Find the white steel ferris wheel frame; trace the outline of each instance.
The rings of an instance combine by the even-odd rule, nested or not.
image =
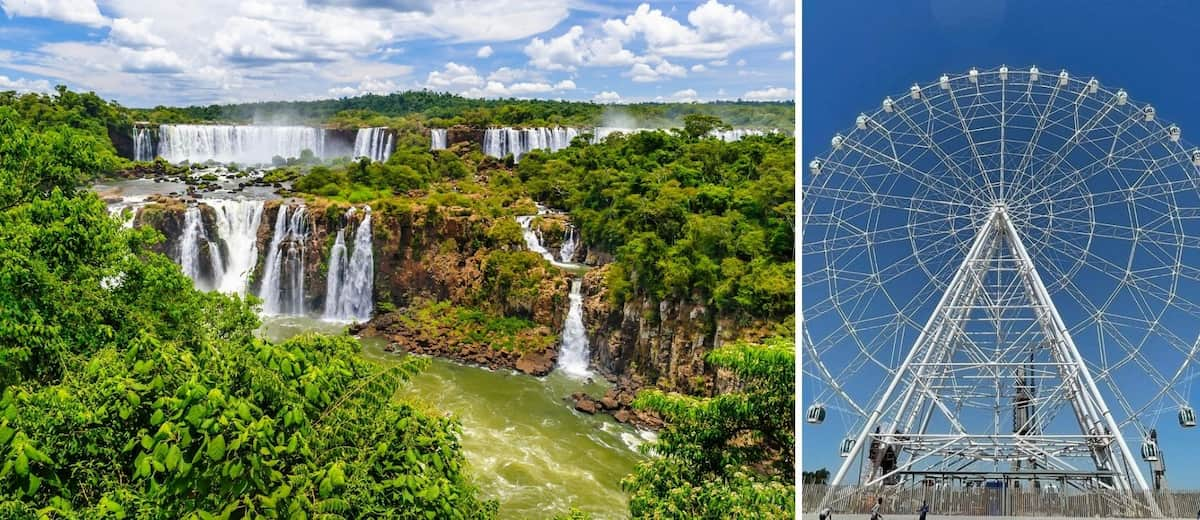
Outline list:
[[[993,209],[940,301],[889,385],[861,428],[850,452],[831,482],[832,487],[839,485],[868,439],[883,446],[901,449],[911,455],[910,459],[888,472],[873,472],[862,484],[873,485],[912,467],[921,460],[930,457],[961,457],[969,459],[1037,460],[1063,471],[1078,471],[1054,453],[1081,450],[1090,452],[1098,470],[1109,473],[1117,489],[1149,491],[1149,487],[1123,437],[1116,433],[1119,429],[1027,252],[1003,204],[997,204]],[[934,371],[961,370],[963,365],[944,362],[954,357],[952,351],[966,346],[953,337],[973,310],[982,310],[997,317],[1004,314],[1006,306],[978,299],[984,272],[997,267],[988,251],[993,252],[1006,242],[1013,251],[1012,266],[1045,335],[1051,361],[1023,364],[1021,368],[1052,370],[1059,373],[1079,422],[1080,434],[1075,436],[1014,433],[1006,436],[972,435],[959,423],[954,434],[929,434],[924,429],[928,418],[915,431],[911,429],[918,416],[931,414],[939,408],[953,421],[953,414],[941,401],[941,393],[931,388],[929,381],[937,377]],[[893,422],[883,433],[871,434],[886,409],[894,407]],[[973,368],[984,369],[1011,364],[985,355],[980,357]],[[902,383],[906,384],[898,403],[893,402],[895,392]],[[888,433],[901,423],[905,426],[896,433]]]
[[[896,464],[882,465],[873,458],[858,479],[860,484],[881,484],[899,475],[919,475],[935,460],[952,474],[955,460],[1013,464],[1012,475],[1075,475],[1103,488],[1137,492],[1151,489],[1121,430],[1134,427],[1143,438],[1153,438],[1153,406],[1169,400],[1191,413],[1177,388],[1200,353],[1200,337],[1177,333],[1163,311],[1115,312],[1117,297],[1092,299],[1073,277],[1090,269],[1118,280],[1116,290],[1143,291],[1132,298],[1200,319],[1200,307],[1179,284],[1200,282],[1200,270],[1189,266],[1188,256],[1200,250],[1196,229],[1179,227],[1200,215],[1199,150],[1184,148],[1178,127],[1160,122],[1150,105],[1134,105],[1124,90],[1114,91],[1061,73],[1001,69],[948,76],[929,86],[912,85],[910,95],[885,99],[881,108],[856,120],[857,130],[833,138],[834,152],[809,164],[813,175],[857,175],[857,181],[806,187],[805,198],[835,199],[834,209],[814,216],[806,200],[801,234],[807,255],[814,246],[803,239],[813,221],[847,232],[816,237],[817,249],[827,247],[825,273],[806,275],[801,284],[829,283],[829,295],[801,311],[801,339],[807,358],[816,360],[809,374],[827,384],[826,395],[845,402],[844,414],[859,417],[844,460],[830,484],[842,484],[860,452],[896,450]],[[1012,408],[1026,407],[1026,424],[1005,435],[998,426],[982,433],[955,422],[955,406],[973,398],[951,385],[949,375],[1038,382],[1037,389]],[[971,344],[968,322],[991,319],[998,331],[1016,320],[1026,326],[1017,337],[1023,359],[1001,345],[990,351]],[[927,295],[893,302],[885,283],[917,268],[928,275]],[[856,402],[845,378],[863,366],[885,371],[885,385],[867,400]],[[854,314],[863,302],[873,283],[900,316],[887,323]],[[879,266],[871,244],[904,242],[912,241],[911,266]],[[878,221],[862,221],[866,203],[908,212],[909,222],[877,230]],[[838,317],[845,322],[842,339],[812,336],[805,313]],[[1120,370],[1143,369],[1150,391],[1132,401],[1118,391]],[[1043,93],[1024,116],[1026,128],[1013,127],[1016,85]],[[1144,164],[1145,176],[1137,181],[1113,181],[1113,186],[1072,188],[1104,174],[1130,177],[1129,163]],[[1109,239],[1131,240],[1129,263],[1119,265],[1097,247]],[[1161,347],[1182,362],[1174,372],[1161,372],[1142,349]],[[821,359],[839,340],[864,354],[836,366]],[[842,269],[833,263],[855,248],[864,250],[872,269]],[[1097,217],[1096,210],[1125,202],[1132,208],[1129,222]],[[980,142],[979,113],[993,110],[998,139]],[[885,175],[928,183],[908,192],[890,192],[891,181],[878,181],[881,169]],[[998,103],[973,105],[968,95],[999,84]],[[931,172],[908,154],[919,148],[936,157],[943,170]],[[1137,248],[1157,248],[1154,269],[1134,264]],[[942,228],[974,236],[969,242],[956,235],[948,241],[920,239]],[[960,124],[960,148],[944,148],[941,139]],[[1054,420],[1075,425],[1069,433],[1041,431]],[[918,338],[895,333],[896,345],[887,345],[883,333],[912,330]],[[1068,300],[1069,315],[1087,320],[1065,319],[1054,298]],[[1086,164],[1068,157],[1078,148],[1093,154]],[[1074,412],[1068,420],[1043,411],[1055,407]],[[912,215],[936,214],[915,231]],[[1096,331],[1077,346],[1078,332],[1094,325]],[[1122,337],[1123,327],[1145,329],[1142,336]],[[1166,204],[1142,215],[1133,215],[1149,202]],[[893,348],[891,363],[872,349]],[[930,417],[941,417],[943,432],[929,427]],[[917,312],[940,294],[932,312]],[[849,217],[838,212],[837,204],[855,208]],[[847,162],[847,149],[858,155],[859,163]],[[933,117],[944,117],[953,124],[934,125]],[[1080,345],[1101,358],[1084,358]],[[928,123],[912,116],[928,113]],[[1068,260],[1046,261],[1048,254]],[[871,144],[871,134],[886,142]]]

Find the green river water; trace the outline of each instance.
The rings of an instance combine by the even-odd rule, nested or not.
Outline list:
[[[485,497],[500,501],[500,518],[549,518],[568,511],[572,505],[599,518],[628,518],[625,494],[620,490],[619,482],[642,457],[635,448],[652,436],[616,422],[607,415],[590,416],[576,411],[564,397],[581,390],[600,395],[605,385],[576,380],[555,372],[541,379],[506,370],[497,372],[434,358],[429,368],[414,378],[400,393],[399,399],[415,399],[453,414],[464,425],[462,442],[471,475]],[[262,336],[278,341],[309,330],[337,334],[346,327],[310,318],[286,317],[263,317]],[[383,364],[399,358],[397,354],[384,352],[382,339],[362,338],[362,356]]]

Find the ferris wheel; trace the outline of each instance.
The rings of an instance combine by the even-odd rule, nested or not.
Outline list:
[[[1154,108],[1094,79],[1057,71],[1001,67],[949,75],[889,97],[830,140],[830,148],[807,164],[802,201],[802,338],[807,421],[847,432],[836,448],[845,459],[831,484],[847,484],[851,470],[860,465],[858,484],[895,484],[964,473],[1031,479],[1050,478],[1096,488],[1145,492],[1161,477],[1156,429],[1196,426],[1189,397],[1200,335],[1200,150],[1185,144],[1180,127],[1158,118]],[[1144,478],[1143,461],[1150,462],[1153,480]]]

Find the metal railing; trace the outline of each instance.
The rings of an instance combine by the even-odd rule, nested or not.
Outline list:
[[[1054,488],[1007,488],[926,486],[904,487],[877,487],[838,486],[827,505],[835,511],[845,513],[868,513],[878,498],[883,498],[882,510],[886,513],[912,515],[927,501],[931,515],[946,516],[1012,516],[1038,518],[1065,517],[1154,518],[1145,494],[1141,492],[1124,492],[1113,490],[1065,490]],[[1174,490],[1152,493],[1163,518],[1195,518],[1200,510],[1200,490]],[[802,506],[803,512],[817,512],[830,487],[823,485],[801,485]]]

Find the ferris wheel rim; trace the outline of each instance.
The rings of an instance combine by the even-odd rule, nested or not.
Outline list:
[[[1003,73],[998,69],[992,69],[981,71],[974,69],[965,73],[954,75],[945,74],[937,81],[923,85],[917,84],[910,88],[907,96],[903,94],[885,97],[882,105],[869,112],[864,112],[859,116],[859,120],[865,117],[868,127],[883,114],[903,113],[903,109],[897,100],[908,99],[917,99],[909,97],[915,94],[923,102],[928,103],[926,92],[932,89],[944,90],[943,83],[953,85],[964,80],[976,84],[985,77],[996,77]],[[1039,71],[1039,73],[1058,78],[1063,82],[1061,90],[1055,86],[1055,92],[1059,91],[1072,92],[1077,88],[1081,96],[1085,92],[1093,96],[1100,97],[1107,96],[1111,98],[1105,105],[1106,107],[1117,106],[1117,101],[1121,100],[1120,106],[1128,105],[1138,107],[1148,108],[1153,111],[1152,105],[1140,103],[1133,99],[1129,98],[1127,93],[1122,89],[1113,90],[1101,83],[1093,77],[1085,81],[1076,76],[1067,75],[1065,77],[1049,71]],[[1184,372],[1187,367],[1195,364],[1195,358],[1197,341],[1193,341],[1191,349],[1173,375],[1164,379],[1165,384],[1154,394],[1153,398],[1138,407],[1131,408],[1127,418],[1121,423],[1122,427],[1133,424],[1137,424],[1136,417],[1155,403],[1169,398],[1181,406],[1187,401],[1183,397],[1172,393],[1172,389],[1185,377]],[[805,346],[810,358],[809,362],[814,364],[817,372],[824,374],[831,374],[816,346],[810,343]],[[1171,132],[1178,130],[1178,126],[1163,119],[1153,112],[1153,118],[1135,124],[1153,123],[1159,131]],[[1180,137],[1170,140],[1169,146],[1174,146],[1176,155],[1185,156],[1196,150]],[[1086,267],[1085,260],[1086,256],[1079,256],[1060,280],[1069,279]],[[855,133],[864,130],[862,126],[857,123],[844,133],[839,132],[834,139],[841,139],[840,146],[848,146],[849,141]],[[1090,232],[1087,236],[1087,247],[1090,247],[1096,238],[1095,232],[1096,223],[1094,206],[1088,205]],[[1183,182],[1190,184],[1192,190],[1200,190],[1200,181],[1197,177],[1197,164],[1193,161],[1191,174]],[[822,166],[829,166],[833,154],[827,149],[824,153],[815,156],[814,163],[818,163],[817,170]],[[802,208],[806,199],[821,195],[821,189],[811,185],[802,190]],[[801,241],[805,242],[804,229],[808,228],[815,214],[802,210],[803,217],[801,221],[802,226]],[[1039,195],[1043,190],[1052,189],[1058,181],[1041,187],[1038,191],[1028,193],[1021,201],[1023,203],[1035,195]],[[933,203],[951,206],[961,204],[971,209],[971,204],[954,201],[936,201]],[[935,273],[929,271],[924,262],[918,259],[919,267],[928,273],[930,279],[936,279]],[[1155,132],[1147,132],[1148,143],[1162,144],[1164,140],[1160,138],[1151,139]],[[1100,380],[1111,386],[1114,382],[1113,378],[1101,375]],[[807,322],[804,318],[806,309],[802,308],[800,312],[802,324],[802,328],[807,328]],[[1009,69],[1006,73],[1015,77],[1027,72]],[[861,408],[848,397],[845,399],[861,412]],[[893,373],[894,369],[881,365],[885,373]],[[832,277],[826,275],[826,281],[830,283],[837,277],[835,273]],[[843,321],[850,321],[846,316],[841,314]],[[981,202],[975,195],[972,201]],[[913,227],[909,226],[910,240]],[[1169,305],[1163,305],[1163,314]],[[874,356],[869,356],[871,362],[875,362]],[[969,136],[971,130],[963,130]],[[980,160],[977,154],[973,159]],[[1035,81],[1030,81],[1031,88]],[[1173,197],[1175,192],[1168,192]],[[832,376],[819,375],[823,378]],[[1155,320],[1162,317],[1161,313]],[[914,321],[907,317],[907,321]],[[830,289],[831,294],[835,291]],[[1066,74],[1066,70],[1061,73]]]

